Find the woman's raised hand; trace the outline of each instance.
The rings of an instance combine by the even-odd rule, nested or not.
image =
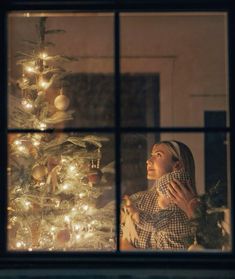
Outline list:
[[[170,196],[172,201],[181,209],[183,210],[188,217],[189,218],[193,218],[195,214],[195,208],[197,205],[197,200],[196,195],[192,189],[191,188],[189,183],[186,185],[176,179],[174,179],[169,183],[168,188],[168,192]]]

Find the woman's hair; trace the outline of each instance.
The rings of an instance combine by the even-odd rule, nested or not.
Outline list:
[[[177,141],[162,141],[158,143],[157,144],[157,145],[164,144],[168,149],[172,155],[172,160],[175,162],[179,161],[182,163],[182,167],[184,170],[184,171],[188,173],[191,179],[191,184],[192,190],[194,190],[196,194],[195,172],[195,165],[193,156],[191,151],[188,146],[181,142]]]

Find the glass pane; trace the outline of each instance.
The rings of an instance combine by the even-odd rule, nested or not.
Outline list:
[[[55,133],[57,134],[9,134],[8,140],[9,144],[8,187],[8,249],[14,251],[18,250],[35,251],[54,251],[58,250],[69,251],[112,251],[116,249],[115,218],[115,207],[114,196],[115,188],[114,159],[114,139],[113,135],[94,134],[90,135]]]
[[[124,134],[122,138],[122,193],[123,197],[121,215],[121,250],[129,250],[142,249],[156,251],[179,251],[204,252],[213,251],[222,252],[231,250],[231,225],[230,218],[231,200],[230,163],[230,141],[229,134],[219,133],[196,133]]]
[[[179,127],[203,127],[205,123],[205,112],[225,111],[226,115],[226,121],[223,126],[229,125],[228,112],[228,79],[227,14],[220,11],[220,13],[121,13],[121,80],[122,126],[127,127]],[[220,122],[215,125],[220,126]]]
[[[8,20],[8,66],[9,128],[32,128],[39,129],[69,127],[102,127],[113,126],[114,118],[113,42],[113,14],[87,13],[16,13],[10,13]]]

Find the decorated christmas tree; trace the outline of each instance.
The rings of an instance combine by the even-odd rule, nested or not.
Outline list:
[[[69,110],[70,102],[69,97],[63,93],[63,79],[66,75],[66,70],[59,66],[60,61],[72,61],[76,58],[59,55],[49,55],[48,50],[54,45],[47,40],[48,36],[57,33],[63,33],[63,30],[46,30],[46,18],[42,17],[37,26],[38,41],[25,41],[30,47],[28,52],[18,52],[18,63],[22,68],[22,75],[17,81],[18,88],[10,96],[11,109],[9,119],[11,128],[35,129],[34,133],[23,132],[9,134],[8,169],[8,249],[13,250],[26,250],[30,251],[39,250],[89,251],[98,250],[115,250],[115,211],[113,199],[114,169],[112,154],[108,158],[102,158],[103,150],[111,144],[111,137],[73,133],[51,132],[43,131],[49,128],[56,128],[73,118],[73,111]],[[50,90],[54,85],[58,91],[58,96],[52,101],[50,95]]]

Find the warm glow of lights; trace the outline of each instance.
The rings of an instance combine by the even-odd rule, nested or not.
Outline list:
[[[15,140],[14,143],[16,145],[21,145],[23,143],[19,140]]]
[[[18,150],[21,152],[27,151],[26,150],[25,146],[21,146],[23,145],[19,146],[18,145]]]
[[[46,52],[42,52],[39,54],[39,58],[42,59],[46,59],[48,56]]]
[[[67,215],[65,216],[64,217],[64,221],[69,223],[71,220],[69,216]]]
[[[76,235],[76,240],[80,240],[81,239],[81,235]]]
[[[76,167],[75,165],[71,165],[69,168],[70,171],[73,171],[77,168]]]
[[[81,199],[85,197],[86,195],[87,194],[83,192],[79,194],[79,198],[81,198]]]
[[[43,89],[47,89],[49,87],[49,83],[41,78],[39,81],[39,86]]]
[[[35,68],[34,68],[30,66],[26,66],[25,69],[28,73],[34,73],[35,72]]]
[[[33,107],[32,101],[24,99],[23,99],[21,103],[22,103],[23,107],[28,110],[31,110]]]
[[[89,207],[88,205],[83,205],[82,208],[84,211],[87,211]]]
[[[64,183],[62,187],[63,190],[68,190],[70,187],[71,186],[67,183]]]
[[[45,130],[47,126],[45,123],[41,122],[39,125],[39,129],[41,130]]]
[[[75,226],[74,224],[74,229],[76,230],[80,230],[81,229],[81,225],[80,224],[76,224]]]
[[[23,246],[23,243],[19,241],[17,242],[16,243],[16,247],[19,248]]]

